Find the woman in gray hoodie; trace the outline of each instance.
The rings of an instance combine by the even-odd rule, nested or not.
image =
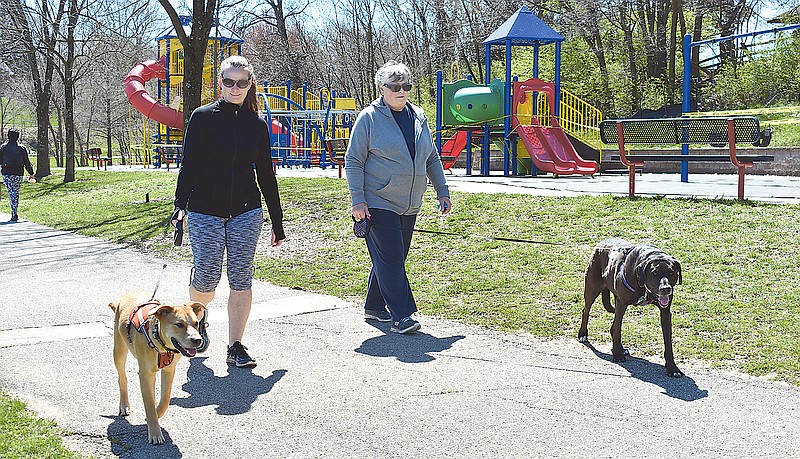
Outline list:
[[[441,214],[448,214],[452,208],[441,161],[435,147],[426,116],[422,110],[407,101],[412,86],[410,71],[406,65],[390,60],[376,72],[375,82],[381,95],[360,113],[353,127],[345,159],[345,166],[352,203],[352,216],[357,220],[368,218],[371,228],[365,240],[372,262],[365,305],[365,318],[392,323],[391,331],[399,333],[411,333],[420,329],[420,323],[410,317],[417,309],[405,270],[405,260],[409,250],[417,214],[429,179],[435,189]]]

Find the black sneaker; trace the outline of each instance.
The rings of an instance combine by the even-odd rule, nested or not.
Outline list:
[[[403,334],[416,332],[421,328],[421,324],[410,317],[406,317],[397,322],[393,322],[393,324],[390,330],[391,332]]]
[[[387,311],[385,309],[380,311],[374,310],[365,309],[364,314],[366,320],[375,320],[381,322],[391,322],[391,314]]]
[[[14,214],[9,221],[12,222],[17,222],[18,220],[18,215]]]
[[[228,347],[227,362],[229,364],[233,364],[237,367],[242,368],[252,368],[257,365],[255,360],[246,352],[247,348],[237,341]]]
[[[203,318],[199,322],[198,327],[198,331],[201,335],[202,341],[201,345],[196,348],[197,353],[201,353],[205,352],[208,348],[210,344],[210,338],[208,337],[207,330],[208,322],[207,324],[208,311],[205,311]]]

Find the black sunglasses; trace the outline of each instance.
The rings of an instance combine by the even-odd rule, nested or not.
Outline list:
[[[382,86],[384,86],[388,88],[393,92],[399,92],[401,89],[407,92],[411,90],[412,86],[413,85],[409,83],[405,84],[393,83],[386,83]]]
[[[241,89],[245,89],[249,87],[251,83],[250,84],[250,79],[235,80],[228,78],[223,78],[222,83],[226,88],[231,88],[235,85]]]

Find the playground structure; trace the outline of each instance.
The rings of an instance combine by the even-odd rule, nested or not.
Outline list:
[[[466,78],[444,84],[442,71],[437,72],[436,143],[445,168],[450,169],[461,153],[466,151],[466,173],[471,176],[473,137],[476,133],[482,137],[481,149],[480,175],[489,176],[492,138],[499,139],[499,148],[503,153],[503,175],[518,175],[519,156],[529,156],[533,165],[528,169],[533,176],[539,170],[557,175],[577,174],[590,175],[598,172],[602,151],[599,133],[599,125],[603,118],[601,111],[560,88],[560,54],[563,37],[525,7],[521,7],[483,42],[485,46],[486,72],[485,85],[479,85]],[[511,50],[513,46],[534,46],[533,78],[522,82],[511,80]],[[538,61],[540,45],[555,44],[555,80],[552,84],[539,79]],[[505,80],[491,79],[491,49],[492,45],[505,45]],[[443,143],[442,134],[443,129],[455,129],[455,134]],[[580,147],[582,154],[577,153],[576,144]]]
[[[270,126],[273,164],[277,166],[326,167],[342,164],[340,159],[330,157],[325,147],[325,141],[332,138],[349,138],[349,131],[357,114],[355,100],[333,90],[323,89],[317,94],[309,91],[307,85],[293,89],[290,84],[270,86],[264,81],[263,91],[257,94],[262,109],[260,113]],[[183,68],[183,48],[173,28],[167,28],[157,36],[159,59],[137,63],[125,78],[123,85],[131,106],[144,116],[143,125],[144,143],[132,146],[132,162],[161,167],[162,163],[179,165],[184,119],[182,108]],[[203,73],[202,103],[208,103],[219,98],[217,82],[220,63],[227,57],[240,54],[243,40],[228,29],[215,24],[209,37]],[[156,97],[152,97],[146,88],[146,82],[156,79]],[[190,33],[191,17],[181,16],[182,26]],[[150,119],[156,123],[152,135]]]

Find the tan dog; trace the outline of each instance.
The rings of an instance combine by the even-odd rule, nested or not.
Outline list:
[[[203,342],[198,330],[198,315],[202,316],[206,309],[202,303],[190,302],[180,305],[164,305],[154,300],[148,300],[146,295],[125,294],[118,303],[110,303],[109,307],[115,311],[114,344],[113,356],[117,371],[120,394],[119,416],[127,416],[130,412],[130,404],[128,394],[128,382],[125,369],[128,349],[138,361],[140,383],[148,430],[148,442],[152,444],[160,444],[165,442],[158,420],[166,413],[170,401],[171,391],[177,363],[182,355],[189,357],[196,355],[196,348]],[[157,408],[155,402],[155,379],[161,369],[161,397]]]

